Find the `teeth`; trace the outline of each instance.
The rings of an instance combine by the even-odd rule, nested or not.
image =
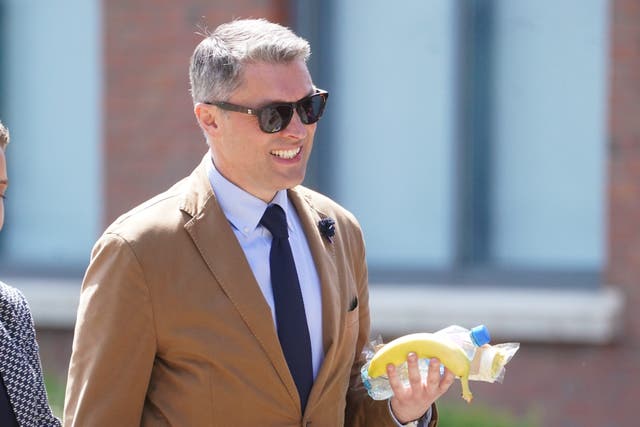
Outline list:
[[[290,150],[275,150],[271,151],[271,154],[281,158],[287,159],[291,159],[295,157],[301,150],[301,146],[296,149]]]

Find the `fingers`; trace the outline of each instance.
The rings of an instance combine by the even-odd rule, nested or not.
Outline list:
[[[404,387],[400,378],[397,371],[396,367],[392,364],[388,364],[386,368],[387,368],[387,373],[388,379],[394,395],[398,395],[400,393],[404,391]]]
[[[454,382],[455,378],[454,374],[452,372],[445,368],[445,372],[440,381],[439,388],[439,390],[440,394],[444,394]]]
[[[419,390],[424,386],[419,367],[419,359],[414,352],[408,354],[407,359],[407,377],[409,381],[409,387],[406,387],[402,380],[398,369],[392,364],[387,365],[387,373],[390,386],[395,395],[409,393],[413,391]]]
[[[426,413],[432,402],[425,394],[425,384],[421,376],[419,366],[419,359],[415,353],[408,353],[406,362],[407,366],[406,376],[400,374],[400,370],[392,365],[387,365],[387,371],[389,382],[394,394],[390,402],[391,408],[396,419],[405,423],[419,418]]]
[[[438,358],[434,358],[429,361],[429,368],[427,376],[427,383],[439,383],[441,378],[440,372],[441,368],[441,364]]]
[[[413,352],[408,354],[407,358],[407,362],[409,383],[412,389],[419,389],[422,384],[422,380],[419,368],[418,359],[417,355]]]
[[[403,383],[398,368],[391,364],[387,365],[387,372],[389,383],[394,395],[424,395],[425,391],[427,396],[438,397],[445,393],[453,383],[455,379],[455,375],[443,366],[444,374],[441,376],[441,362],[436,358],[429,360],[429,369],[425,379],[422,378],[419,365],[419,359],[415,353],[409,353],[407,357],[407,375],[409,384]]]
[[[394,394],[390,402],[392,411],[398,420],[412,420],[417,419],[424,415],[435,400],[441,396],[448,388],[453,380],[453,374],[447,372],[441,379],[440,372],[441,365],[438,359],[430,359],[428,373],[424,379],[420,372],[420,361],[416,353],[409,353],[407,357],[407,368],[406,377],[403,382],[404,373],[392,365],[387,365],[387,371],[389,382]]]

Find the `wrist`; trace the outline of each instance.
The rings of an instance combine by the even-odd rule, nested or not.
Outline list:
[[[396,422],[402,426],[406,426],[411,427],[417,426],[420,418],[423,414],[417,416],[405,413],[405,411],[400,411],[394,407],[393,403],[393,399],[389,399],[389,409],[392,415]]]

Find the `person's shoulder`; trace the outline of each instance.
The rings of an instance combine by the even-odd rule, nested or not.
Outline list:
[[[116,234],[128,240],[135,240],[143,235],[162,233],[170,233],[183,228],[184,224],[190,218],[180,209],[184,204],[190,177],[186,177],[167,190],[147,200],[115,219],[106,229],[103,235]]]
[[[302,185],[299,185],[292,189],[310,208],[318,212],[321,217],[333,219],[336,223],[336,227],[342,232],[348,231],[350,235],[361,239],[362,232],[359,221],[354,214],[336,201],[325,195]]]
[[[333,220],[331,235],[336,237],[331,239],[334,245],[353,255],[349,256],[353,259],[361,259],[364,252],[364,238],[361,226],[354,214],[334,200],[327,196],[314,190],[298,185],[291,190],[300,201],[318,214],[320,221],[327,220]],[[317,226],[321,227],[320,222]]]
[[[300,185],[294,188],[293,191],[297,192],[307,203],[317,210],[329,216],[339,218],[345,218],[351,220],[356,221],[355,216],[347,209],[331,198],[319,192],[304,186]]]
[[[165,191],[149,199],[121,215],[107,227],[94,246],[94,251],[101,250],[106,247],[128,247],[139,253],[148,251],[156,252],[163,248],[173,248],[178,240],[184,238],[187,233],[185,228],[186,224],[211,206],[211,199],[215,199],[206,171],[204,160],[194,169],[192,173],[179,181]]]
[[[0,282],[0,296],[4,302],[8,302],[19,303],[23,301],[25,296],[21,293],[18,289],[7,284],[1,281]]]
[[[178,195],[174,193],[167,191],[156,196],[134,207],[117,218],[108,226],[106,231],[120,233],[136,229],[152,228],[167,220],[167,215],[174,211]]]
[[[20,313],[27,312],[29,311],[28,305],[24,296],[20,290],[0,281],[0,300],[4,309],[5,310],[0,310],[5,316],[8,316],[7,310],[11,313],[10,316],[20,315]]]

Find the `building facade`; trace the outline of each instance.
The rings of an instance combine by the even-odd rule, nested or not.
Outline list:
[[[94,240],[114,218],[188,174],[207,150],[193,115],[187,75],[189,57],[204,32],[234,17],[264,17],[294,28],[312,42],[311,68],[316,84],[331,93],[327,112],[320,125],[306,184],[334,197],[360,218],[365,234],[371,273],[373,329],[386,337],[458,323],[467,326],[485,322],[497,341],[516,340],[523,343],[502,385],[476,385],[476,402],[521,413],[537,413],[544,425],[581,426],[629,425],[636,417],[631,397],[640,393],[636,383],[640,318],[633,310],[640,288],[640,55],[640,0],[407,1],[391,7],[387,1],[189,1],[184,2],[65,0],[52,5],[38,0],[0,0],[0,117],[13,132],[8,157],[11,188],[8,193],[6,227],[0,235],[0,278],[23,289],[32,303],[43,342],[43,358],[63,360],[69,349],[47,350],[50,342],[69,343],[58,335],[72,327],[77,289]]]

